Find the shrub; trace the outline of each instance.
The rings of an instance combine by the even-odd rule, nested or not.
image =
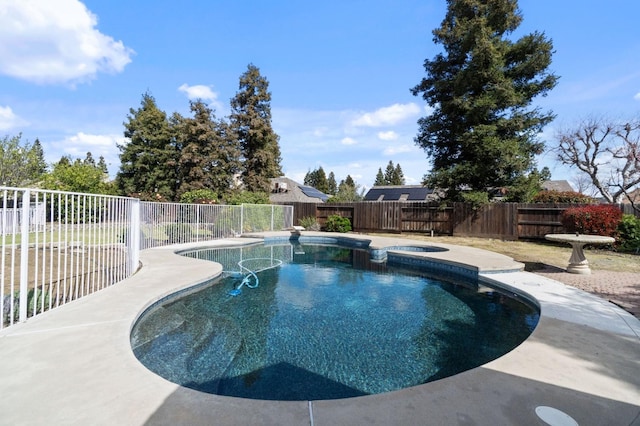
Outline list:
[[[576,232],[584,234],[601,235],[615,237],[617,228],[622,216],[622,212],[616,206],[604,204],[592,205],[572,207],[567,209],[563,212],[561,221],[566,230],[571,233]]]
[[[218,196],[216,192],[210,189],[199,189],[197,190],[187,191],[180,196],[180,203],[201,204],[216,204],[218,201]]]
[[[338,232],[345,233],[351,231],[351,224],[348,218],[343,217],[338,215],[330,215],[327,220],[325,227],[326,231],[331,232]]]
[[[637,254],[640,250],[640,219],[630,214],[624,214],[618,225],[617,232],[618,230],[619,249],[623,251],[635,251]]]
[[[535,203],[561,203],[584,204],[590,204],[596,202],[593,198],[578,192],[570,191],[561,191],[549,190],[547,191],[542,191],[534,196],[532,202]]]
[[[240,191],[227,196],[225,200],[227,204],[233,205],[250,204],[269,204],[269,194],[265,192],[258,192]]]
[[[304,227],[306,229],[304,230],[314,231],[318,231],[320,230],[320,226],[315,217],[309,216],[308,217],[304,217],[299,219],[298,221],[300,226]]]

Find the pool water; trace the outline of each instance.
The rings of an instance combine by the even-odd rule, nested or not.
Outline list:
[[[370,262],[368,251],[332,246],[286,244],[277,246],[260,246],[200,251],[189,255],[219,261],[230,274],[193,292],[180,295],[156,305],[143,314],[132,330],[131,342],[135,354],[146,367],[170,381],[208,393],[264,400],[315,400],[344,398],[387,392],[433,381],[476,367],[507,353],[529,336],[538,321],[538,312],[534,307],[494,290],[463,279],[453,281],[437,279],[422,272],[395,268],[383,263]],[[259,280],[256,288],[242,287],[239,296],[230,295],[246,275],[237,269],[237,261],[249,266],[252,259],[269,264],[268,259],[282,261],[282,265],[256,273]]]

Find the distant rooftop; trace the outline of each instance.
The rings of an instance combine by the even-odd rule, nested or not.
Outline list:
[[[567,180],[550,180],[542,183],[542,189],[550,191],[568,192],[575,191]]]
[[[270,201],[275,203],[282,202],[300,202],[321,203],[325,202],[330,196],[312,187],[300,184],[286,177],[271,178],[271,192],[269,196]]]
[[[433,189],[418,185],[405,185],[401,186],[374,186],[368,191],[364,198],[365,201],[430,201],[435,198],[435,195]]]

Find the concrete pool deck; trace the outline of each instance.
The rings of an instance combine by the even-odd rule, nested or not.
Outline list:
[[[134,357],[129,339],[132,324],[145,308],[167,295],[217,276],[221,269],[218,264],[175,255],[176,248],[151,249],[141,253],[142,268],[132,277],[113,286],[0,331],[0,425],[252,425],[466,425],[545,425],[535,411],[539,406],[556,408],[547,419],[566,420],[560,412],[566,413],[580,425],[640,425],[640,320],[600,298],[544,277],[517,270],[521,266],[507,257],[486,251],[443,244],[431,244],[449,249],[442,252],[411,252],[411,256],[434,258],[444,262],[463,262],[477,267],[483,280],[536,300],[541,309],[540,322],[530,337],[513,351],[485,365],[442,380],[394,392],[341,400],[280,402],[247,400],[200,393],[166,381],[148,370]],[[429,242],[340,233],[340,237],[371,240],[371,246],[430,246]],[[209,242],[206,246],[232,245],[261,240],[241,238]],[[303,232],[303,235],[332,235]],[[204,247],[203,242],[191,247]]]

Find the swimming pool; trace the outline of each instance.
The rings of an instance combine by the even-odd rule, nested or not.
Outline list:
[[[196,251],[189,255],[216,261],[227,271],[226,277],[206,284],[195,291],[179,294],[155,304],[142,315],[133,328],[131,340],[134,353],[147,368],[175,383],[209,393],[266,400],[312,400],[344,398],[392,391],[429,382],[479,366],[506,353],[525,340],[538,322],[538,309],[500,291],[479,285],[476,280],[459,277],[438,278],[418,268],[409,269],[379,261],[367,250],[349,247],[283,243]],[[258,285],[254,288],[243,287],[238,296],[230,294],[250,274],[238,267],[238,261],[251,266],[252,259],[280,265],[257,273]]]

